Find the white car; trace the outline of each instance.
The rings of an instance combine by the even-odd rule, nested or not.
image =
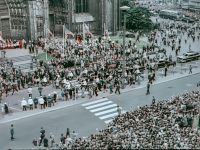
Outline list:
[[[185,53],[181,56],[177,56],[177,62],[181,63],[190,62],[188,61],[198,60],[200,56],[200,53],[198,52],[190,51],[186,53]]]

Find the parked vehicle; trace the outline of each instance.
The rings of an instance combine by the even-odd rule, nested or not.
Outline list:
[[[191,61],[198,60],[200,56],[200,53],[198,52],[192,51],[188,51],[190,52],[184,53],[182,56],[178,56],[177,59],[178,64],[179,63],[183,63]]]
[[[187,23],[194,23],[195,21],[195,19],[188,17],[184,17],[180,20]]]
[[[179,20],[181,16],[181,13],[179,11],[171,10],[162,10],[159,12],[159,16],[162,18],[175,20]]]

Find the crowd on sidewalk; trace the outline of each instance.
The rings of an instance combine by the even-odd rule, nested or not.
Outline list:
[[[117,41],[112,41],[108,38],[105,37],[96,39],[87,38],[86,42],[82,45],[67,41],[66,46],[65,57],[60,57],[56,59],[46,62],[36,60],[37,66],[36,70],[25,74],[20,68],[14,68],[12,62],[8,63],[11,69],[9,70],[2,66],[0,72],[0,97],[2,100],[4,93],[6,97],[11,92],[13,94],[19,90],[26,88],[32,88],[37,85],[39,92],[47,85],[51,84],[56,88],[62,89],[61,96],[66,100],[75,99],[77,93],[87,91],[90,99],[94,95],[98,96],[98,91],[106,91],[108,88],[111,94],[116,88],[115,92],[120,94],[120,89],[125,85],[132,85],[140,82],[144,77],[143,72],[147,70],[148,72],[148,82],[152,84],[153,81],[156,80],[156,72],[160,66],[159,67],[158,61],[163,59],[164,63],[161,67],[165,67],[165,76],[167,76],[167,72],[170,66],[174,67],[177,64],[172,55],[174,53],[179,54],[181,50],[181,43],[186,42],[191,38],[194,42],[199,39],[200,34],[199,29],[183,23],[162,22],[161,29],[153,31],[151,34],[147,35],[148,39],[148,44],[141,49],[136,46],[137,42],[140,42],[140,36],[139,32],[136,37],[137,40],[134,42],[130,40],[127,44],[125,49],[126,58],[125,56],[126,64],[126,68],[123,67],[123,46]],[[191,43],[187,50],[191,50]],[[171,51],[166,49],[171,47]],[[52,52],[57,50],[48,50]],[[39,85],[43,84],[42,88]],[[187,36],[183,35],[187,34]]]
[[[158,101],[153,98],[152,104],[139,107],[135,110],[119,115],[108,126],[108,128],[98,131],[98,133],[90,135],[89,137],[81,138],[77,137],[73,130],[71,136],[68,128],[66,134],[62,134],[58,142],[51,136],[49,138],[42,134],[38,142],[40,146],[44,144],[45,147],[65,149],[196,149],[200,148],[200,120],[199,116],[200,112],[200,90],[196,91],[192,91],[172,97],[168,100]],[[192,122],[197,117],[198,121],[196,125]],[[34,139],[35,143],[38,140]],[[45,136],[45,140],[43,140]]]

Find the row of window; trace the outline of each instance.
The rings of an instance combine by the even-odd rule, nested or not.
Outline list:
[[[26,28],[26,26],[20,25],[12,25],[11,28],[17,30],[25,30]]]
[[[75,3],[76,9],[75,7],[75,12],[78,13],[85,13],[89,11],[89,0],[76,0]]]

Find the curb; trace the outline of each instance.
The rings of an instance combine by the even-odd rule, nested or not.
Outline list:
[[[45,109],[47,110],[37,112],[30,114],[19,117],[16,117],[16,118],[3,121],[0,121],[0,124],[8,123],[9,122],[19,120],[30,117],[38,115],[45,113],[54,111],[66,108],[66,107],[70,107],[76,105],[76,104],[80,104],[83,102],[79,102],[75,104],[70,104],[62,106],[57,107],[52,109]],[[14,118],[14,115],[13,116]]]
[[[159,84],[164,83],[178,79],[184,78],[192,75],[200,74],[200,71],[192,74],[190,74],[184,75],[176,78],[168,79],[164,81],[159,81],[154,83],[153,85],[155,85]],[[137,88],[128,89],[120,92],[122,93],[131,92],[129,91],[136,90],[146,87],[147,86],[141,86],[139,87],[135,87]],[[112,94],[110,95],[115,95],[113,94]]]
[[[16,118],[3,121],[0,121],[0,124],[2,124],[14,121],[19,120],[30,117],[38,115],[49,112],[51,112],[62,109],[76,105],[86,102],[91,101],[90,99],[82,101],[76,103],[64,105],[65,106],[60,106],[55,108],[43,111],[38,112],[31,114],[19,117],[16,117]],[[196,73],[184,75],[177,78],[168,79],[164,81],[159,81],[154,83],[154,85],[155,85],[159,84],[164,83],[178,79],[184,78],[189,76],[199,74],[200,72],[196,72]],[[147,86],[143,86],[142,84],[142,86],[134,88],[131,88],[126,90],[122,90],[121,93],[132,92],[130,91],[141,89]],[[109,97],[115,95],[117,95],[113,93],[111,94],[106,94],[106,95],[101,98],[103,98],[104,97]],[[100,99],[102,99],[100,98],[96,99],[93,101]]]

